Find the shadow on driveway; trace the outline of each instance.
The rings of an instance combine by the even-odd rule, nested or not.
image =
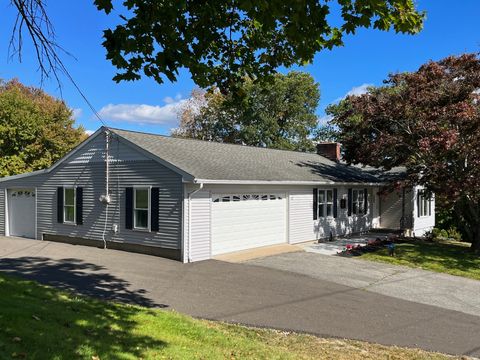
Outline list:
[[[6,258],[0,259],[0,271],[7,274],[19,276],[37,281],[43,284],[53,286],[59,289],[71,291],[80,294],[105,300],[109,300],[133,304],[148,307],[166,308],[168,305],[157,303],[146,296],[147,292],[145,289],[129,290],[131,284],[127,281],[107,273],[105,267],[74,258],[68,258],[56,260],[44,257],[20,257],[18,258]]]

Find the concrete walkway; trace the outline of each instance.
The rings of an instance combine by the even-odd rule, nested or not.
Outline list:
[[[346,237],[342,237],[338,238],[333,241],[313,242],[296,245],[301,247],[304,251],[326,255],[336,255],[344,250],[348,245],[359,246],[366,246],[368,242],[377,239],[386,240],[393,234],[389,233],[368,233],[363,235],[357,235]]]
[[[239,263],[254,259],[260,258],[287,253],[303,251],[303,247],[301,246],[286,244],[281,244],[277,245],[268,246],[252,249],[224,254],[216,256],[214,259],[217,260],[235,263]]]
[[[277,270],[270,267],[230,263],[219,261],[206,261],[190,264],[182,264],[178,262],[145,255],[39,241],[0,237],[0,272],[22,276],[50,285],[103,299],[134,303],[151,307],[163,307],[199,317],[258,326],[307,332],[323,336],[356,339],[390,345],[415,347],[452,354],[462,354],[480,357],[480,317],[438,307],[408,301],[292,272]],[[304,253],[292,253],[278,256],[309,255]]]
[[[249,264],[297,273],[347,286],[397,298],[440,307],[445,309],[454,310],[473,315],[480,316],[480,281],[460,277],[401,266],[391,265],[351,258],[324,255],[316,253],[290,253],[250,260]]]

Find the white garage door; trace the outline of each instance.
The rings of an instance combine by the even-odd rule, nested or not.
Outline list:
[[[34,189],[8,189],[8,213],[9,235],[14,236],[30,238],[35,238],[35,198],[36,194]]]
[[[286,243],[286,201],[285,194],[275,193],[265,193],[261,194],[212,194],[213,203],[212,210],[212,255],[214,255],[264,246],[283,243]]]

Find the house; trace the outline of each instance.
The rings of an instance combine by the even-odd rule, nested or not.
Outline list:
[[[363,232],[373,228],[404,229],[417,236],[434,227],[434,200],[426,196],[420,188],[407,189],[384,196],[378,194],[391,174],[343,164],[339,160],[339,144],[319,144],[319,154],[279,150],[168,137],[103,127],[49,169],[0,179],[0,235],[13,236],[97,246],[151,254],[187,262],[208,259],[219,254],[281,243],[298,243],[335,236]]]

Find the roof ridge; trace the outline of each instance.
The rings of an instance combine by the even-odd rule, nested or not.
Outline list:
[[[134,133],[141,134],[149,135],[159,137],[170,139],[174,139],[199,142],[206,143],[216,144],[228,146],[236,146],[246,148],[250,148],[266,150],[272,150],[276,151],[289,152],[299,154],[304,154],[315,155],[323,158],[328,161],[334,162],[326,157],[317,153],[313,152],[302,151],[282,149],[271,148],[267,147],[263,147],[252,145],[246,145],[221,142],[183,137],[176,137],[167,135],[151,133],[143,131],[133,130],[119,129],[121,128],[106,127],[111,130],[116,130]]]

